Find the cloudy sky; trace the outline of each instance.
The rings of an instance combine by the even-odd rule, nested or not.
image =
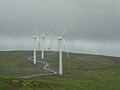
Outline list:
[[[32,49],[33,45],[33,41],[31,37],[31,36],[35,34],[36,25],[38,25],[39,34],[43,33],[41,32],[46,32],[47,36],[48,36],[46,42],[46,47],[49,46],[49,33],[53,33],[55,36],[60,35],[63,31],[65,27],[66,29],[66,36],[65,38],[67,42],[68,49],[69,51],[78,52],[88,53],[103,54],[107,55],[120,56],[120,1],[118,0],[0,0],[0,49],[1,51],[6,50],[15,50]],[[55,43],[54,47],[57,47]]]

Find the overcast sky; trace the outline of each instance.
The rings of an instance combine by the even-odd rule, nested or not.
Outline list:
[[[33,41],[31,37],[31,36],[35,34],[36,24],[38,25],[39,34],[43,33],[41,32],[46,32],[46,34],[52,33],[56,35],[61,35],[62,31],[63,32],[64,28],[66,28],[66,36],[65,38],[67,42],[68,48],[68,50],[76,52],[92,53],[109,55],[120,56],[120,4],[120,0],[0,0],[0,50],[13,50],[32,49],[33,45]],[[49,46],[49,36],[46,43],[46,47]],[[56,44],[55,47],[57,47]]]

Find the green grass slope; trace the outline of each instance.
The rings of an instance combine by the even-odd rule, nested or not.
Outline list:
[[[120,90],[120,58],[116,57],[104,56],[92,55],[82,54],[78,54],[70,53],[70,60],[67,60],[66,53],[63,53],[63,61],[64,75],[62,76],[54,75],[56,76],[46,76],[36,77],[31,79],[12,79],[7,77],[17,77],[21,75],[29,75],[37,73],[43,73],[42,67],[41,65],[33,66],[32,63],[26,60],[27,57],[32,55],[32,52],[24,51],[17,51],[15,52],[0,52],[0,74],[1,78],[0,83],[1,85],[2,90],[9,90],[7,87],[7,89],[3,87],[2,86],[7,85],[10,87],[12,80],[16,80],[17,81],[16,83],[18,84],[12,84],[12,86],[21,86],[18,88],[13,88],[16,90],[61,90]],[[46,55],[44,61],[51,63],[49,67],[57,71],[58,71],[58,53],[51,55]],[[6,80],[10,82],[8,83],[5,82]],[[19,82],[23,83],[21,84],[17,83]],[[48,53],[52,53],[50,52],[45,52]],[[4,78],[1,77],[5,76],[4,77]]]
[[[34,64],[26,59],[30,56],[32,56],[32,52],[16,51],[1,51],[0,54],[0,76],[9,77],[17,77],[22,76],[35,74],[43,72],[42,66],[38,64],[36,65],[32,65]]]

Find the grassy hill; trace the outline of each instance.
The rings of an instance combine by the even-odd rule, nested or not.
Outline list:
[[[120,58],[116,57],[104,56],[92,55],[84,54],[80,54],[70,53],[70,60],[67,60],[66,53],[63,53],[63,59],[64,75],[62,76],[54,75],[56,76],[45,76],[37,77],[29,79],[18,79],[19,76],[30,75],[40,73],[45,73],[45,72],[42,68],[43,65],[39,64],[35,65],[32,64],[32,62],[28,61],[27,58],[28,57],[32,55],[32,52],[30,51],[8,51],[10,52],[4,51],[6,52],[0,52],[0,88],[3,88],[1,90],[13,90],[13,89],[7,89],[9,88],[13,88],[16,90],[61,90],[120,90]],[[58,54],[56,53],[52,55],[46,55],[44,61],[49,62],[50,66],[48,66],[54,70],[58,71]],[[46,52],[46,54],[52,53],[50,52]],[[18,86],[18,88],[14,88],[14,87],[14,86]],[[6,86],[8,87],[4,87],[4,85]],[[27,85],[27,86],[24,85],[28,84]],[[14,85],[13,83],[14,81]]]
[[[0,76],[8,77],[13,78],[11,77],[16,77],[16,78],[20,76],[30,75],[45,72],[42,70],[42,66],[44,66],[39,64],[35,65],[32,65],[34,64],[26,59],[30,56],[32,56],[32,52],[25,51],[27,52],[21,51],[3,51],[5,52],[0,52]]]

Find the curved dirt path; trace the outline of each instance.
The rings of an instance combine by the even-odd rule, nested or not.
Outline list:
[[[40,74],[38,74],[26,76],[19,77],[22,78],[31,78],[40,76],[51,75],[55,75],[59,72],[57,72],[53,70],[49,69],[49,64],[48,63],[43,61],[38,60],[35,62],[39,63],[44,64],[43,69],[48,72],[50,73]],[[32,57],[33,58],[32,56],[27,58],[29,61],[33,61]]]

